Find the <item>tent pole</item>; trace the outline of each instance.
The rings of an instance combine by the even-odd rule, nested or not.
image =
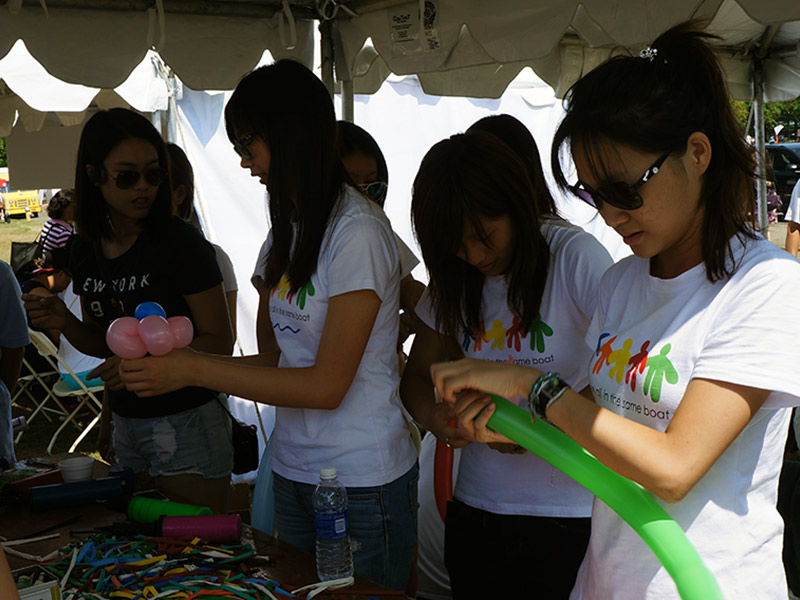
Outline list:
[[[347,79],[342,81],[342,109],[343,119],[349,122],[354,122],[354,83],[352,79]]]
[[[332,98],[334,94],[334,45],[332,33],[332,21],[325,20],[320,23],[319,28],[321,36],[320,44],[321,46],[321,78]]]
[[[756,191],[758,226],[761,233],[766,238],[768,234],[768,225],[766,199],[765,158],[764,109],[763,60],[756,58],[753,64],[753,92],[754,96],[753,107],[756,150]]]

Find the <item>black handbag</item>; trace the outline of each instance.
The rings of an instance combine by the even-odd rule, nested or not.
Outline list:
[[[25,281],[31,277],[34,270],[41,267],[43,258],[43,241],[40,234],[34,242],[23,242],[11,241],[11,249],[10,264],[16,277],[19,282]]]
[[[250,472],[257,469],[259,465],[259,457],[258,430],[256,425],[252,424],[249,425],[241,422],[234,417],[221,400],[220,404],[231,420],[232,432],[232,442],[234,453],[234,461],[232,473],[238,475]]]

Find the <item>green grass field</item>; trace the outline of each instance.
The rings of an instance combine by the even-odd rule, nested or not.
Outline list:
[[[0,259],[7,262],[10,260],[11,244],[12,241],[34,241],[39,233],[47,217],[41,213],[37,218],[29,220],[14,218],[8,223],[0,221]]]

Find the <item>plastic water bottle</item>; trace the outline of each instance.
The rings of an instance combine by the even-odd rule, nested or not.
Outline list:
[[[322,581],[349,577],[353,575],[353,564],[349,533],[348,503],[346,488],[337,480],[337,471],[335,467],[323,467],[320,471],[320,481],[313,494],[313,504],[315,516],[316,536],[316,561],[318,578]]]

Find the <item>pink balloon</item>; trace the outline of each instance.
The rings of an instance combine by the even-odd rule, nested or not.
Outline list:
[[[182,348],[187,346],[192,342],[194,335],[193,326],[191,321],[188,317],[182,316],[174,316],[167,319],[174,337],[174,348]]]
[[[117,319],[110,324],[106,333],[106,342],[110,350],[116,355],[124,359],[134,359],[143,357],[148,353],[144,343],[140,337],[138,332],[139,322],[133,317],[122,317]]]
[[[174,347],[174,337],[170,327],[166,320],[162,317],[157,315],[149,315],[139,321],[138,328],[138,332],[147,350],[151,355],[158,356],[164,355],[171,351]]]

